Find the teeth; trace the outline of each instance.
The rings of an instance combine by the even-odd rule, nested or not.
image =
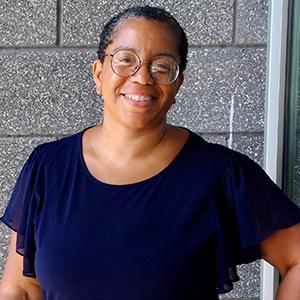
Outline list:
[[[143,102],[149,101],[153,98],[151,97],[142,96],[134,95],[127,95],[125,94],[126,97],[132,99],[136,101]]]

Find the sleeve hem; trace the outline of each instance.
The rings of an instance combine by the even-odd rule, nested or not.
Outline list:
[[[30,273],[26,272],[22,272],[23,276],[26,277],[33,278],[37,278],[35,274]]]
[[[241,249],[245,249],[246,248],[255,246],[262,242],[272,235],[272,234],[278,230],[285,229],[286,229],[295,225],[299,223],[300,223],[300,218],[299,220],[295,220],[290,223],[286,225],[282,225],[277,228],[276,228],[269,232],[262,238],[257,242],[253,243],[251,243],[248,245],[242,247]]]
[[[0,220],[2,222],[8,227],[15,232],[17,232],[17,229],[13,228],[8,222],[3,219],[3,217],[1,217]]]

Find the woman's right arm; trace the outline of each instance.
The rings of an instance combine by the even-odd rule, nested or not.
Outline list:
[[[23,266],[23,257],[15,251],[17,233],[12,230],[10,248],[5,269],[3,275],[0,285],[0,300],[43,300],[40,284],[36,278],[32,278],[23,276],[22,272]]]

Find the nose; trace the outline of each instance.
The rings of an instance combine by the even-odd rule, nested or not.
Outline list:
[[[141,61],[138,69],[137,72],[130,77],[131,81],[134,82],[139,83],[143,85],[148,85],[146,84],[152,85],[154,82],[154,80],[152,76],[150,71],[149,64],[147,61]]]

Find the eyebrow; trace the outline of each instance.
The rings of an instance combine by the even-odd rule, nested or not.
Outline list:
[[[112,52],[113,54],[118,51],[121,50],[127,50],[131,51],[135,53],[140,57],[140,56],[137,51],[133,48],[129,47],[117,47],[119,48],[115,48]],[[178,63],[176,59],[171,53],[165,52],[162,52],[155,54],[154,57],[166,56],[170,56],[171,57]]]

